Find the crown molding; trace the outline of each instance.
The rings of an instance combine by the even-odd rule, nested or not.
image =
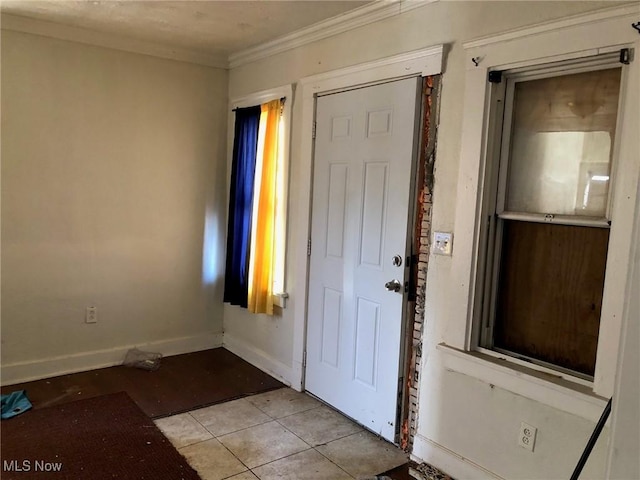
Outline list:
[[[184,62],[192,63],[211,67],[224,69],[228,68],[227,55],[219,54],[209,54],[182,48],[169,46],[114,34],[107,33],[25,17],[2,13],[0,17],[0,25],[3,30],[15,31],[48,37],[90,45]]]
[[[260,45],[236,52],[228,56],[220,53],[208,53],[146,41],[120,35],[96,31],[88,29],[16,15],[4,13],[0,15],[0,26],[4,30],[21,32],[101,47],[224,69],[233,68],[301,46],[422,7],[441,0],[377,0],[372,3],[264,43]]]
[[[620,6],[612,7],[562,18],[508,31],[498,34],[476,39],[463,43],[464,49],[471,49],[488,45],[512,40],[543,33],[572,27],[578,25],[597,22],[619,17],[638,15],[640,14],[640,5],[636,3]]]
[[[391,17],[395,16],[438,1],[440,0],[379,0],[361,7],[294,32],[256,46],[229,54],[229,68],[233,68],[264,58],[326,38]]]

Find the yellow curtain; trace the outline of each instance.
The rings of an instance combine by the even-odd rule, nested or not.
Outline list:
[[[260,129],[264,132],[264,147],[258,153],[258,164],[256,168],[256,186],[260,185],[255,191],[252,242],[252,252],[250,260],[248,296],[248,310],[253,313],[265,313],[273,316],[273,300],[272,295],[273,271],[275,248],[275,229],[277,176],[280,118],[282,106],[281,100],[275,100],[261,105]],[[260,138],[258,149],[262,148],[262,138]]]

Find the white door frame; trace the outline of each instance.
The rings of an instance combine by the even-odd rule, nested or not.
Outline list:
[[[293,259],[296,266],[295,277],[300,288],[296,296],[294,310],[292,387],[301,392],[304,388],[304,354],[306,343],[309,260],[307,253],[307,243],[310,236],[310,223],[312,203],[312,179],[313,143],[312,133],[315,116],[315,98],[319,94],[348,89],[354,87],[411,77],[436,75],[442,73],[442,66],[444,46],[439,45],[393,56],[300,79],[301,90],[302,110],[301,124],[302,132],[300,159],[300,166],[302,173],[297,189],[301,194],[297,221],[298,229],[292,243],[298,246]]]

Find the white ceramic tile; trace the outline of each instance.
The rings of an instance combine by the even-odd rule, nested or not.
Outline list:
[[[364,431],[317,447],[317,450],[350,474],[356,478],[376,475],[408,462],[408,456],[397,447],[379,438],[368,432]]]
[[[271,421],[271,418],[250,403],[245,399],[239,399],[190,412],[193,417],[215,436],[219,436]]]
[[[278,421],[289,430],[310,445],[314,446],[324,444],[349,435],[362,431],[362,428],[339,413],[325,406],[319,407],[279,419]]]
[[[211,433],[195,420],[187,413],[155,420],[155,423],[158,427],[176,448],[180,448],[213,438]]]
[[[289,388],[284,388],[253,396],[246,397],[246,399],[266,414],[273,418],[280,418],[311,409],[319,406],[322,404],[306,394],[298,392]]]
[[[279,424],[275,421],[260,425],[219,437],[220,442],[226,447],[239,459],[251,469],[260,465],[309,449],[308,445]]]
[[[352,480],[353,478],[348,474],[315,450],[309,450],[289,456],[265,465],[255,468],[254,472],[260,480]]]
[[[248,471],[228,478],[227,480],[255,480],[259,479],[250,471]]]
[[[244,465],[233,455],[217,440],[215,438],[179,449],[180,453],[185,457],[190,465],[195,469],[202,480],[221,480],[240,473],[247,471],[247,467]]]

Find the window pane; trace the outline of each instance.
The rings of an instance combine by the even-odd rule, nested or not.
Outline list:
[[[515,83],[513,120],[511,136],[509,171],[506,200],[506,211],[563,215],[605,216],[608,193],[613,140],[615,135],[621,68],[602,70]]]
[[[594,372],[602,302],[609,229],[516,221],[504,221],[502,255],[494,336],[494,347],[506,350],[592,376]]]

